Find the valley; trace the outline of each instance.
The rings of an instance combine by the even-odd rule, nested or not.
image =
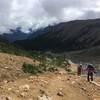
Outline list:
[[[12,34],[5,34],[0,36],[0,100],[67,100],[81,100],[100,100],[100,49],[99,40],[100,42],[99,33],[100,19],[97,19],[93,20],[78,20],[69,22],[61,23],[57,25],[53,26],[49,26],[43,29],[38,30],[32,33],[25,35],[20,29],[15,30],[11,30]],[[86,67],[85,65],[91,63],[95,66],[97,72],[94,76],[94,82],[87,82],[87,79],[86,72],[81,76],[77,76],[77,68],[79,63],[81,63]],[[73,30],[69,29],[73,28]],[[15,36],[18,35],[17,37]]]

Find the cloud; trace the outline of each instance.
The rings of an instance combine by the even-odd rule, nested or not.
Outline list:
[[[82,18],[80,19],[93,19],[100,18],[100,12],[96,11],[89,10],[91,11],[86,11],[84,15],[80,17]]]
[[[9,31],[10,28],[17,28],[15,27],[21,26],[23,31],[27,32],[27,31],[31,26],[34,30],[35,29],[39,28],[44,27],[50,24],[58,23],[66,21],[74,20],[79,19],[86,19],[99,18],[100,16],[100,1],[98,0],[0,0],[0,33],[6,32]]]

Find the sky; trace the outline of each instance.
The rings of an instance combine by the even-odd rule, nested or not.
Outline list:
[[[21,28],[22,26],[22,31],[27,32],[29,28],[36,29],[43,27],[45,27],[49,25],[57,24],[57,23],[69,21],[73,20],[86,19],[90,19],[99,18],[100,16],[100,0],[0,0],[0,33],[9,32],[9,29],[14,29],[20,26]]]

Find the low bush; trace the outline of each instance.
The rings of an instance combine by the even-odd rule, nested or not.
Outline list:
[[[34,74],[42,73],[42,71],[40,67],[39,66],[35,66],[31,64],[28,64],[24,63],[22,67],[22,69],[25,73],[29,73]]]
[[[37,66],[31,65],[33,64],[28,64],[24,63],[22,67],[22,69],[24,72],[25,73],[35,74],[47,72],[53,72],[57,71],[57,68],[52,66],[46,66],[45,64],[41,64]]]

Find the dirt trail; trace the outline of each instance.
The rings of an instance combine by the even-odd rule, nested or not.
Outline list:
[[[0,93],[1,97],[3,96],[12,98],[14,98],[9,100],[100,100],[100,88],[95,85],[91,83],[86,82],[84,78],[79,78],[75,76],[64,75],[54,74],[50,74],[48,75],[34,76],[30,76],[26,78],[15,80],[17,81],[6,83],[7,82],[2,82],[0,86]],[[46,96],[47,98],[48,99],[44,99],[42,98],[46,98],[42,96]],[[41,98],[43,99],[40,99]]]
[[[79,80],[77,80],[76,84],[77,82],[76,86],[79,87],[84,91],[85,91],[86,94],[93,100],[100,100],[100,86],[99,88],[100,82],[100,78],[98,77],[96,77],[94,82],[88,82],[86,81],[86,77],[84,77],[80,78]]]

